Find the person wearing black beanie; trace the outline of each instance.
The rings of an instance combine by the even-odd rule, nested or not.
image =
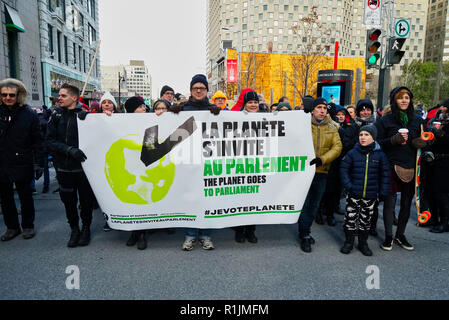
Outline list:
[[[146,111],[146,107],[144,101],[139,97],[135,96],[128,99],[125,103],[125,107],[126,113],[145,113]]]
[[[160,97],[163,101],[164,100],[168,101],[170,105],[172,105],[174,100],[174,91],[170,86],[166,85],[164,85],[161,91]]]
[[[210,103],[207,97],[207,94],[209,90],[207,79],[205,75],[197,74],[192,79],[190,85],[191,96],[188,101],[171,107],[169,111],[174,113],[178,113],[182,111],[209,111],[213,114],[218,116],[221,111],[221,108],[215,105]],[[211,229],[185,228],[185,238],[182,246],[182,250],[187,251],[193,250],[195,244],[198,240],[204,250],[213,250],[214,246],[211,237]]]
[[[355,120],[356,122],[360,127],[374,123],[376,119],[374,112],[374,106],[371,100],[369,99],[362,99],[360,100],[359,100],[356,106],[356,115]]]
[[[302,98],[302,103],[304,112],[309,113],[313,109],[313,105],[314,99],[312,96],[308,95]]]

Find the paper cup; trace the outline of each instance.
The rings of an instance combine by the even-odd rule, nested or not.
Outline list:
[[[441,122],[433,122],[433,127],[437,129],[440,129],[441,125]]]
[[[401,128],[403,129],[399,129],[399,131],[398,131],[404,138],[405,139],[407,140],[408,138],[408,136],[409,130],[405,128]],[[406,145],[407,141],[406,140],[403,144],[404,145]]]

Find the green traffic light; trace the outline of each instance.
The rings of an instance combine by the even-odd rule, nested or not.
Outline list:
[[[369,58],[368,63],[371,65],[376,64],[379,59],[380,56],[378,55],[373,55]]]

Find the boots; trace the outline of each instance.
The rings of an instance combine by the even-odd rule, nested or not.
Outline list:
[[[81,246],[87,246],[90,242],[90,227],[87,225],[83,225],[83,227],[81,231],[81,234],[80,239],[78,245]]]
[[[247,238],[248,242],[253,243],[254,243],[254,244],[258,242],[258,240],[256,236],[255,235],[255,231],[251,229],[245,232],[246,240]]]
[[[373,254],[371,250],[369,249],[367,241],[368,237],[368,232],[364,231],[359,231],[358,240],[358,248],[362,253],[363,255],[368,256],[372,256]]]
[[[335,220],[334,215],[333,213],[329,213],[329,214],[326,219],[327,220],[327,224],[330,226],[336,226],[336,218]]]
[[[351,231],[345,230],[345,235],[346,239],[343,246],[340,251],[340,252],[344,254],[348,254],[352,251],[355,237],[353,232]]]
[[[128,246],[133,246],[137,243],[138,239],[138,235],[139,235],[137,231],[132,231],[132,232],[129,239],[128,240],[126,244]]]
[[[74,227],[72,227],[71,231],[72,229],[71,235],[69,241],[67,245],[70,249],[71,248],[77,247],[79,242],[81,233],[78,225]]]
[[[434,225],[429,231],[433,233],[438,233],[449,232],[449,228],[448,219],[446,218],[442,218],[441,221],[441,223]]]
[[[140,250],[145,250],[147,248],[147,244],[146,235],[145,231],[140,231],[139,234],[138,238],[137,247]]]

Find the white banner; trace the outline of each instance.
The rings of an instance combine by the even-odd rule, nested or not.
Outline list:
[[[364,19],[364,25],[371,27],[377,26],[381,26],[382,3],[382,1],[384,0],[364,0],[365,2]]]
[[[103,114],[89,114],[85,121],[78,120],[80,148],[88,157],[83,167],[99,203],[111,227],[118,230],[136,230],[173,227],[222,228],[241,225],[264,224],[291,224],[296,223],[315,173],[315,167],[309,164],[314,157],[310,115],[298,110],[276,114],[232,112],[223,112],[217,117],[208,112],[182,112],[178,115],[166,113],[158,117],[154,114],[117,114],[110,117]]]

